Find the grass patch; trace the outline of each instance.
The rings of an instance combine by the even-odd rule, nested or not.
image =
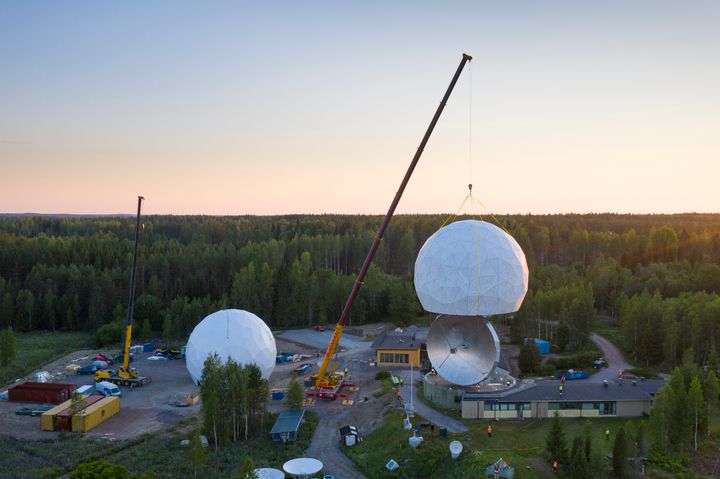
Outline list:
[[[0,385],[8,385],[12,383],[18,378],[22,377],[73,351],[81,349],[90,349],[94,347],[94,338],[92,332],[30,332],[30,333],[16,333],[17,345],[17,356],[8,366],[0,367]]]
[[[78,434],[61,435],[56,441],[24,441],[0,436],[0,463],[6,466],[0,473],[0,477],[11,479],[26,479],[57,478],[73,470],[78,464],[98,459],[125,466],[133,474],[156,478],[193,477],[195,472],[189,457],[189,448],[180,446],[180,441],[191,438],[192,432],[145,435],[135,440],[111,442],[87,438]],[[208,479],[234,477],[246,456],[250,456],[257,467],[270,467],[281,468],[283,463],[291,458],[301,456],[309,446],[318,421],[317,416],[310,411],[306,411],[297,442],[286,444],[274,443],[267,432],[260,437],[250,439],[246,442],[240,442],[223,447],[216,451],[211,448],[207,465],[197,471],[197,476]],[[268,415],[268,432],[276,416]]]
[[[410,448],[407,441],[411,434],[402,428],[403,415],[397,412],[390,412],[385,417],[384,425],[364,438],[361,444],[344,450],[361,472],[371,479],[388,477],[401,478],[456,478],[479,477],[485,467],[502,457],[516,469],[516,477],[529,478],[547,477],[544,470],[538,469],[538,464],[546,464],[544,453],[545,441],[550,425],[550,420],[501,421],[493,423],[493,438],[488,438],[486,433],[487,421],[467,421],[470,430],[463,434],[449,434],[448,438],[441,440],[437,427],[434,433],[425,429],[421,434],[425,440],[416,451]],[[562,422],[569,446],[575,436],[582,434],[587,427],[593,441],[594,450],[603,455],[611,452],[614,436],[620,427],[630,427],[634,435],[635,424],[648,419],[638,418],[599,418],[594,420],[582,419],[563,419]],[[464,451],[456,461],[451,460],[448,445],[455,438],[463,443]],[[384,466],[391,459],[395,459],[401,467],[394,472],[387,471]],[[606,427],[611,430],[611,441],[606,441],[602,435]],[[426,421],[417,415],[412,423],[416,424]]]
[[[382,389],[379,390],[373,393],[373,397],[377,398],[381,397],[393,391],[393,387],[392,380],[388,377],[384,377],[384,379],[382,379]]]

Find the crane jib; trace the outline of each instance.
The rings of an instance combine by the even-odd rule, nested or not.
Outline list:
[[[316,388],[327,383],[326,375],[328,366],[338,346],[344,327],[346,319],[363,283],[366,274],[377,250],[380,242],[406,187],[442,112],[466,63],[473,58],[464,53],[462,59],[431,121],[411,162],[387,212],[383,222],[373,242],[344,307],[326,352],[320,369],[316,377]]]

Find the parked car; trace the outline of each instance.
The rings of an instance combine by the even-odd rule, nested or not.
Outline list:
[[[317,325],[312,328],[312,329],[319,332],[324,332],[325,330],[326,329],[318,325]]]
[[[109,357],[101,353],[96,355],[93,359],[98,361],[102,361],[106,363],[108,365],[112,365],[114,360]]]
[[[79,368],[76,370],[76,374],[80,374],[89,375],[94,374],[98,369],[98,367],[93,364],[91,364]]]
[[[123,362],[123,354],[119,354],[113,358],[114,362],[118,364],[122,364]],[[134,361],[133,353],[129,353],[128,358],[128,362],[130,363]]]
[[[157,356],[161,356],[166,358],[169,359],[181,359],[182,355],[180,350],[174,349],[156,349],[154,354]]]
[[[100,381],[95,384],[95,388],[96,392],[105,396],[121,396],[122,394],[120,388],[115,384],[111,383],[107,381]]]

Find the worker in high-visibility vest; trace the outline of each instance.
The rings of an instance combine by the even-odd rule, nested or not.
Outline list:
[[[609,428],[605,430],[605,434],[606,440],[608,440],[609,442],[610,437],[610,433]]]
[[[488,437],[492,437],[492,426],[489,424],[487,428],[487,433]]]

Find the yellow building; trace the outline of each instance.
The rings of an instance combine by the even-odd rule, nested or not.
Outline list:
[[[379,366],[403,366],[408,367],[412,366],[418,368],[427,361],[426,342],[427,332],[427,328],[419,328],[412,326],[404,330],[386,331],[379,335],[372,344],[372,348],[376,351],[376,364]]]

